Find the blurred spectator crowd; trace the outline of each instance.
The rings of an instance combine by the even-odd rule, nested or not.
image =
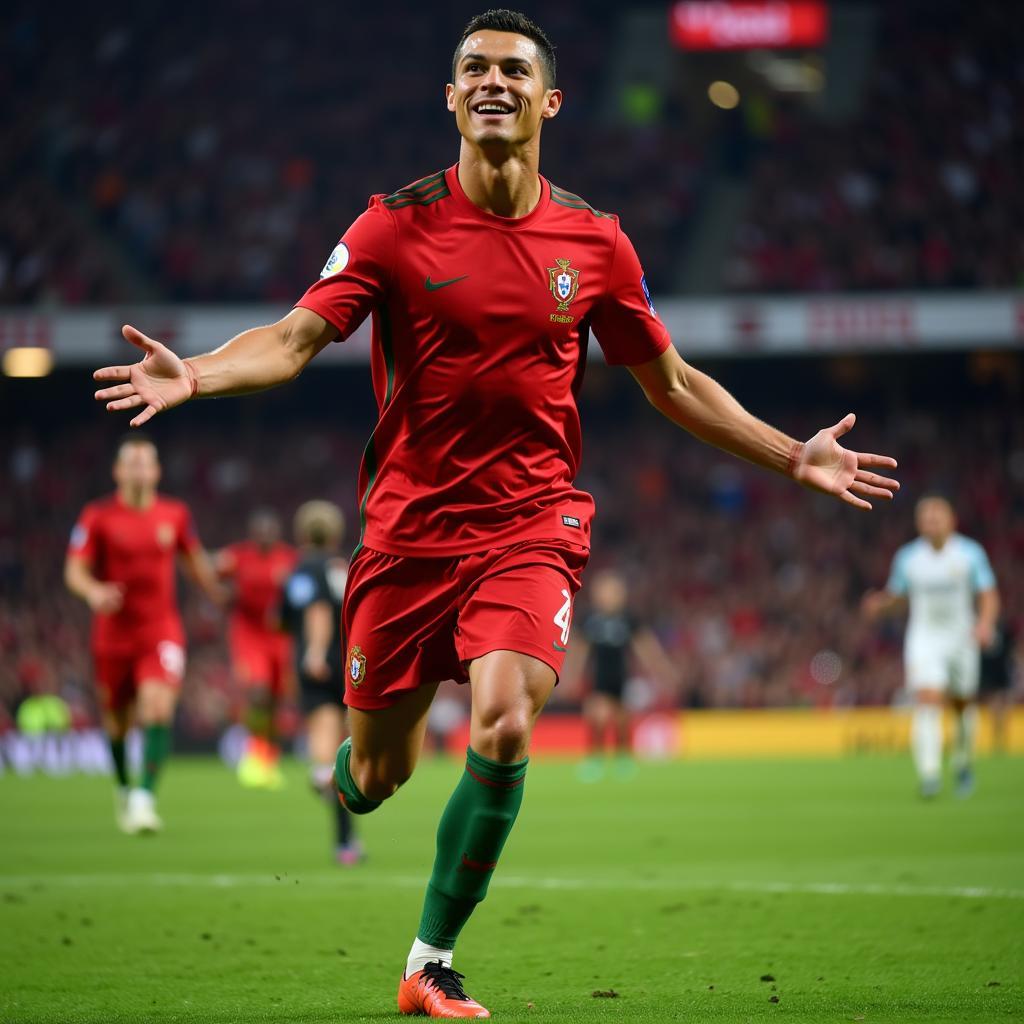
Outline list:
[[[1024,419],[1019,405],[1004,401],[964,411],[954,419],[912,408],[864,415],[851,439],[857,448],[898,453],[903,491],[897,502],[866,515],[718,453],[658,421],[635,387],[596,367],[584,398],[585,452],[580,484],[595,495],[598,508],[590,573],[609,565],[626,573],[635,614],[654,629],[677,666],[674,679],[646,679],[640,666],[632,695],[637,707],[706,706],[727,707],[886,704],[900,698],[902,622],[868,626],[858,612],[864,590],[884,585],[894,551],[913,536],[913,503],[925,490],[939,488],[954,500],[964,532],[983,541],[996,571],[1008,615],[1024,634]],[[110,490],[109,466],[117,435],[100,417],[88,424],[4,435],[2,475],[11,482],[0,494],[0,731],[27,695],[56,692],[67,700],[78,723],[94,717],[86,610],[65,592],[61,579],[64,545],[75,516],[85,502]],[[325,396],[365,388],[362,377],[348,371],[309,379],[320,395],[294,398],[294,409],[263,406],[288,390],[244,402],[205,403],[190,414],[159,421],[165,491],[189,501],[203,542],[213,550],[243,536],[248,513],[256,506],[275,507],[288,525],[296,505],[313,496],[338,501],[356,529],[355,478],[369,422],[356,427],[352,413],[339,425]],[[183,731],[199,740],[213,738],[236,717],[238,700],[227,663],[222,614],[184,589],[190,660],[182,712]],[[807,436],[836,418],[832,407],[769,414],[797,436]],[[554,705],[575,708],[583,692],[570,681],[555,690]],[[311,420],[303,408],[321,408],[327,418]],[[574,614],[586,613],[586,586]]]
[[[756,292],[995,287],[1024,285],[1024,197],[1018,183],[1024,178],[1024,50],[1021,46],[1020,11],[1013,5],[942,2],[884,4],[878,12],[875,58],[861,115],[852,123],[831,123],[795,107],[779,110],[760,157],[752,163],[749,214],[737,233],[725,272],[730,289]]]
[[[376,192],[388,192],[456,160],[457,142],[441,89],[466,8],[456,3],[360,9],[356,17],[328,4],[293,8],[263,0],[209,6],[112,3],[100,9],[63,5],[60,18],[25,0],[4,6],[0,85],[19,100],[0,115],[0,304],[147,301],[293,301],[316,276],[337,238]],[[729,289],[765,291],[1020,285],[1024,271],[1024,200],[1017,184],[1024,175],[1024,71],[1013,5],[942,3],[878,4],[870,84],[854,123],[825,122],[812,111],[773,100],[750,172],[750,212],[738,231],[724,271]],[[557,123],[545,129],[543,170],[553,181],[622,216],[656,291],[670,290],[695,207],[715,170],[716,130],[692,113],[706,98],[662,95],[616,77],[619,5],[571,0],[546,8],[540,19],[559,46],[559,83],[567,97]]]
[[[468,14],[461,3],[359,9],[357,16],[326,4],[292,8],[265,0],[201,7],[159,1],[145,5],[108,4],[101,12],[72,8],[58,22],[32,3],[16,3],[1,16],[10,27],[0,81],[22,98],[17,113],[0,123],[6,165],[0,174],[8,201],[0,205],[0,301],[73,303],[148,299],[293,302],[316,277],[336,241],[375,193],[391,191],[457,161],[458,139],[443,100],[454,45]],[[614,23],[602,13],[610,4],[570,2],[548,8],[542,20],[551,37],[561,41],[559,83],[568,97],[556,128],[545,133],[545,174],[595,204],[615,204],[653,265],[666,266],[664,229],[688,204],[684,165],[695,158],[672,156],[661,132],[606,128],[597,120]]]

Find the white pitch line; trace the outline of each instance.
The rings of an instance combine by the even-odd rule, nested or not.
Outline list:
[[[511,889],[561,891],[692,892],[719,892],[839,896],[926,897],[1006,900],[1024,900],[1024,889],[1002,888],[986,886],[956,886],[871,883],[767,881],[705,881],[681,879],[531,877],[498,875],[491,880],[494,887]],[[44,889],[48,886],[79,888],[95,887],[124,888],[143,887],[166,888],[237,888],[305,885],[338,887],[379,887],[420,888],[425,885],[425,876],[365,873],[360,875],[324,872],[309,875],[160,873],[115,875],[103,874],[0,875],[0,887]]]

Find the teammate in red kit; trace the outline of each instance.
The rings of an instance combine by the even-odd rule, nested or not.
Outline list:
[[[487,1017],[488,1011],[466,995],[451,962],[455,940],[486,889],[521,804],[532,725],[556,683],[569,638],[573,599],[587,559],[593,501],[573,484],[580,457],[580,424],[575,399],[583,374],[588,336],[593,331],[608,362],[627,366],[657,409],[701,439],[862,509],[870,497],[890,498],[897,485],[869,468],[896,465],[891,458],[845,451],[836,440],[853,426],[852,414],[802,444],[753,417],[713,380],[683,362],[653,308],[636,254],[617,221],[539,175],[540,130],[561,108],[552,47],[543,32],[522,14],[501,10],[474,17],[459,40],[445,97],[462,138],[458,163],[387,196],[375,195],[332,252],[320,279],[281,322],[244,332],[213,353],[184,360],[127,325],[124,337],[147,353],[140,363],[97,370],[98,397],[110,410],[135,409],[134,426],[193,397],[246,393],[289,381],[329,342],[347,338],[367,315],[373,316],[372,370],[380,417],[365,452],[359,482],[362,537],[352,561],[343,606],[350,736],[339,751],[334,775],[343,801],[353,813],[369,813],[410,777],[421,747],[429,706],[441,679],[468,681],[472,697],[470,743],[464,772],[440,821],[433,873],[398,995],[400,1011],[439,1017]]]
[[[278,764],[279,751],[274,738],[275,711],[291,677],[291,639],[278,622],[283,586],[296,562],[295,548],[281,540],[280,520],[272,510],[260,509],[249,516],[249,539],[229,546],[219,553],[216,560],[218,573],[234,584],[234,599],[229,621],[229,643],[235,679],[244,690],[247,706],[246,723],[250,738],[238,767],[239,782],[250,787],[281,788],[285,783]]]
[[[178,559],[186,573],[216,603],[223,598],[213,568],[196,535],[188,508],[182,502],[157,494],[160,466],[155,444],[139,433],[122,440],[112,469],[117,488],[112,496],[87,504],[73,529],[65,565],[65,584],[94,611],[92,639],[96,679],[117,779],[117,821],[122,830],[131,833],[156,832],[162,827],[153,799],[157,777],[170,750],[172,721],[185,666],[184,631],[177,606],[175,568]],[[134,716],[144,731],[143,770],[138,787],[130,789],[124,742]]]

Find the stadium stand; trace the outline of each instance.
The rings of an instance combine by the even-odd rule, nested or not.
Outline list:
[[[592,366],[582,404],[586,435],[581,485],[595,492],[598,508],[592,566],[619,565],[632,579],[636,612],[654,627],[680,669],[675,688],[649,689],[646,704],[737,707],[885,704],[897,697],[901,681],[900,626],[869,628],[859,619],[858,601],[865,587],[883,584],[894,549],[912,535],[913,500],[928,488],[942,488],[956,500],[964,531],[984,542],[1000,579],[1005,607],[1023,632],[1024,580],[1002,569],[1024,559],[1024,420],[1014,393],[1024,382],[986,383],[971,359],[934,357],[924,405],[913,357],[883,363],[890,397],[872,401],[870,376],[853,396],[829,387],[827,361],[797,360],[720,365],[715,371],[745,400],[801,437],[836,418],[848,403],[863,415],[854,437],[862,449],[897,451],[905,490],[895,506],[865,517],[719,454],[661,424],[627,377]],[[84,406],[78,375],[62,374],[43,385],[52,402],[75,403],[82,414],[58,428],[1,432],[11,489],[0,497],[0,702],[10,718],[19,701],[31,693],[59,692],[81,722],[92,715],[86,614],[59,582],[70,518],[86,501],[109,490],[109,462],[118,426]],[[156,423],[165,467],[164,490],[189,501],[204,542],[212,549],[238,538],[251,507],[270,504],[289,518],[298,502],[317,495],[337,501],[356,525],[355,475],[372,416],[364,370],[331,370],[262,397],[205,404]],[[195,738],[213,737],[237,712],[218,615],[188,590],[186,608],[191,657],[181,727]],[[933,410],[968,379],[974,384],[955,423]],[[339,393],[347,398],[344,423],[334,415]],[[556,692],[555,704],[574,704],[579,695]],[[813,407],[800,408],[799,395],[817,394]]]
[[[442,97],[456,29],[466,17],[458,5],[403,10],[399,18],[389,8],[361,12],[359,39],[348,35],[334,8],[289,9],[260,0],[211,10],[159,2],[129,16],[113,4],[97,18],[72,8],[58,23],[29,3],[20,3],[1,72],[25,99],[5,132],[5,151],[15,156],[3,174],[17,188],[0,207],[0,302],[79,304],[147,297],[183,301],[293,301],[316,275],[337,238],[376,192],[388,192],[455,160],[458,147]],[[572,3],[551,8],[544,19],[554,37],[566,39],[558,80],[569,98],[556,130],[545,134],[545,173],[594,203],[620,212],[658,280],[671,239],[663,228],[678,221],[689,205],[686,168],[695,158],[665,126],[615,127],[596,118],[613,23],[599,17],[601,5]],[[372,42],[387,39],[386,59]],[[134,291],[125,278],[125,267],[137,278]],[[373,104],[351,101],[371,91]],[[583,150],[606,158],[578,159]]]
[[[872,76],[861,114],[854,123],[826,123],[809,109],[786,104],[775,111],[772,126],[753,165],[747,217],[737,230],[724,278],[731,290],[758,292],[1017,287],[1024,281],[1024,201],[1017,185],[1022,175],[1024,82],[1015,12],[1011,5],[944,3],[887,4],[880,7]]]
[[[293,301],[314,277],[336,238],[375,191],[391,189],[454,158],[453,136],[439,90],[423,90],[425,65],[445,74],[461,6],[361,12],[357,39],[332,8],[285,9],[266,0],[203,9],[167,3],[63,9],[59,20],[26,0],[13,0],[0,50],[0,85],[19,99],[0,118],[0,305],[45,307],[149,301]],[[751,165],[748,214],[734,242],[725,277],[733,291],[761,292],[1014,286],[1024,282],[1023,138],[1024,74],[1008,23],[1011,6],[941,3],[879,4],[870,85],[855,123],[824,123],[808,110],[777,101]],[[881,582],[893,549],[909,535],[910,501],[868,523],[654,426],[635,395],[594,368],[587,390],[589,434],[581,483],[599,498],[594,564],[622,563],[633,577],[638,613],[652,622],[681,667],[676,689],[650,695],[654,704],[757,706],[797,703],[888,703],[900,687],[898,633],[864,629],[854,607],[863,587]],[[80,372],[35,385],[44,397],[0,412],[5,486],[0,493],[0,729],[25,694],[59,691],[82,720],[92,715],[84,612],[59,583],[69,512],[108,488],[108,461],[118,427],[90,407]],[[605,96],[615,39],[614,5],[572,1],[546,9],[544,23],[562,44],[559,74],[568,98],[556,130],[546,132],[544,171],[594,203],[621,214],[657,292],[667,286],[717,140],[693,123],[677,95],[631,118],[607,116],[622,98]],[[236,538],[249,508],[268,503],[289,516],[296,501],[315,494],[341,502],[354,524],[354,473],[372,418],[363,371],[327,371],[312,384],[317,401],[273,397],[223,404],[158,424],[168,490],[190,501],[205,542],[214,547]],[[960,414],[959,371],[929,357],[928,372],[958,403],[955,427],[943,418],[937,393],[918,394],[911,409],[899,396],[921,372],[904,365],[886,385],[886,399],[858,430],[857,445],[897,452],[907,495],[940,484],[960,506],[966,531],[985,541],[997,570],[1024,554],[1024,434],[1018,389],[995,390]],[[190,597],[191,668],[183,713],[189,730],[212,733],[235,712],[218,619]],[[832,389],[828,408],[793,416],[792,405],[764,408],[763,388],[793,397],[793,389],[758,364],[734,372],[748,403],[800,436],[835,417],[847,403],[861,412],[868,386],[863,365],[858,390]],[[362,394],[359,416],[306,422],[305,408],[336,409],[338,388]],[[79,411],[60,428],[44,426],[35,407],[73,396]],[[1018,618],[1024,608],[1021,580],[1003,574],[1004,601]],[[290,414],[277,420],[260,414],[279,400]],[[416,57],[381,61],[380,37],[394,54]],[[351,100],[372,91],[373,104]]]
[[[0,127],[5,156],[0,207],[0,302],[72,305],[146,298],[191,301],[289,301],[302,292],[336,239],[374,192],[387,191],[453,160],[452,134],[439,90],[423,89],[423,64],[446,68],[461,7],[365,11],[359,39],[348,36],[333,9],[288,9],[262,0],[210,10],[153,3],[143,16],[109,4],[98,18],[74,7],[55,20],[27,1],[15,4],[0,79],[20,100]],[[737,291],[851,290],[1015,285],[1024,274],[1024,204],[1019,191],[1024,76],[1013,44],[1012,5],[970,5],[928,4],[879,5],[871,83],[854,124],[825,122],[811,108],[771,96],[760,106],[747,215],[737,231],[723,277]],[[608,117],[629,105],[625,96],[608,97],[616,19],[600,5],[572,2],[547,9],[544,21],[562,45],[560,75],[568,99],[557,127],[545,137],[545,173],[602,208],[618,211],[644,260],[653,288],[665,290],[717,149],[732,127],[701,125],[681,97],[670,96],[630,116]],[[372,39],[387,37],[389,51],[417,53],[415,62],[381,61]],[[348,101],[370,89],[374,104]]]

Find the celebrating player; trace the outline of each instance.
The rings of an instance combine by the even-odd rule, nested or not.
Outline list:
[[[920,537],[898,549],[885,590],[865,594],[863,609],[871,620],[910,605],[904,652],[906,683],[914,698],[911,744],[922,797],[931,798],[941,792],[942,707],[947,699],[955,711],[957,724],[953,763],[959,796],[967,796],[973,791],[973,752],[977,723],[977,699],[981,649],[993,644],[1000,600],[990,563],[980,544],[955,532],[956,520],[952,505],[943,497],[929,496],[920,500],[916,508],[916,524]]]
[[[520,13],[500,10],[472,18],[458,43],[445,99],[462,139],[458,163],[386,196],[376,195],[335,247],[318,281],[281,322],[243,332],[214,352],[185,360],[128,325],[124,337],[146,353],[142,362],[97,370],[98,397],[111,410],[135,409],[134,426],[192,398],[250,392],[290,381],[333,339],[345,340],[369,314],[373,317],[372,374],[380,412],[359,473],[362,538],[350,565],[343,615],[350,736],[339,750],[335,773],[341,796],[352,813],[371,813],[410,777],[421,749],[428,710],[439,681],[456,678],[471,686],[470,744],[464,772],[440,820],[435,861],[418,930],[399,988],[399,1009],[439,1017],[487,1017],[488,1011],[467,996],[451,963],[455,940],[486,890],[520,807],[532,726],[557,680],[569,639],[572,605],[588,555],[593,499],[573,485],[580,458],[580,422],[576,403],[591,329],[610,363],[628,367],[656,409],[703,440],[862,509],[871,497],[889,498],[897,485],[872,470],[896,465],[891,458],[848,451],[837,442],[855,423],[852,413],[803,444],[753,417],[713,380],[683,362],[654,310],[636,254],[618,221],[539,175],[541,126],[557,117],[562,102],[551,44],[541,29]]]
[[[282,619],[293,636],[302,707],[306,720],[313,789],[327,799],[335,815],[336,831],[335,857],[339,864],[350,866],[362,860],[362,849],[354,833],[352,817],[338,797],[333,782],[334,758],[339,745],[346,736],[343,697],[345,685],[342,665],[340,623],[348,566],[338,552],[344,533],[344,518],[339,508],[327,501],[310,501],[299,507],[295,517],[295,538],[301,549],[299,561],[284,587]]]
[[[238,780],[247,787],[281,788],[285,783],[278,763],[279,751],[274,734],[275,713],[291,674],[291,641],[277,621],[284,583],[295,563],[296,555],[292,547],[281,540],[280,520],[272,510],[263,509],[253,512],[249,519],[248,540],[230,545],[218,554],[216,564],[219,574],[234,583],[234,598],[229,621],[229,640],[234,676],[244,691],[247,705],[246,721],[249,737],[245,751],[238,765]]]
[[[190,513],[182,502],[157,494],[160,468],[156,446],[143,434],[133,434],[121,441],[113,468],[116,493],[85,506],[73,530],[65,565],[65,581],[70,591],[84,600],[94,614],[92,640],[96,678],[118,786],[116,811],[119,828],[128,833],[152,833],[162,828],[154,797],[157,778],[170,750],[173,716],[185,666],[184,633],[176,599],[175,559],[178,555],[186,573],[215,603],[222,601],[222,592],[211,564],[196,535]],[[143,730],[143,771],[138,787],[130,788],[124,741],[134,717]]]
[[[653,632],[640,626],[629,612],[626,580],[617,571],[605,570],[597,575],[591,584],[592,610],[583,619],[572,658],[582,664],[590,660],[594,685],[583,701],[583,714],[589,730],[590,749],[588,758],[580,766],[580,779],[586,782],[596,782],[603,776],[605,767],[603,757],[608,730],[614,729],[619,775],[626,778],[636,770],[631,759],[630,714],[623,701],[623,695],[628,676],[630,652],[636,655],[650,672],[670,681],[675,674],[670,660]]]

